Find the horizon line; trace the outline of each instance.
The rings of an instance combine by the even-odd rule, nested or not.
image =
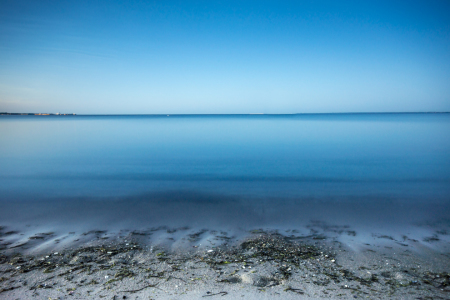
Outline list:
[[[0,112],[0,115],[26,115],[49,116],[175,116],[192,115],[200,116],[215,115],[219,116],[234,115],[329,115],[352,114],[446,114],[450,113],[450,111],[426,111],[420,112],[421,111],[417,112],[324,112],[302,113],[158,113],[136,114],[99,114],[95,113],[91,114],[64,113],[24,113]]]

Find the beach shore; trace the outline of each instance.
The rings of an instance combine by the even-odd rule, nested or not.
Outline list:
[[[392,236],[374,235],[372,243],[362,243],[355,239],[357,233],[349,228],[316,223],[311,225],[308,236],[296,230],[270,230],[256,229],[239,236],[223,231],[160,227],[137,231],[123,231],[113,234],[103,231],[91,231],[81,234],[71,233],[56,236],[51,232],[36,234],[30,237],[24,243],[23,233],[2,226],[0,233],[0,299],[198,299],[202,298],[239,299],[315,299],[320,298],[343,299],[450,299],[450,257],[447,242],[435,237],[435,241],[420,241],[404,236],[402,240]],[[440,237],[448,237],[448,232],[440,231]],[[439,247],[431,247],[432,243],[441,243]]]

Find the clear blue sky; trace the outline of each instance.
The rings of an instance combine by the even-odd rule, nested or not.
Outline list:
[[[243,1],[111,1],[90,1],[0,0],[0,111],[17,112],[73,112],[81,114],[138,113],[290,113],[315,112],[450,111],[450,1]]]

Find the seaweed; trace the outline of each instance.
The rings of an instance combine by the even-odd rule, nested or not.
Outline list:
[[[15,279],[9,280],[18,274],[36,271],[49,275],[42,281],[33,284],[30,289],[35,292],[40,289],[57,289],[50,279],[61,277],[73,282],[77,287],[102,284],[104,289],[116,289],[111,283],[136,277],[137,289],[118,291],[125,293],[137,293],[147,288],[157,288],[166,282],[178,280],[189,285],[193,284],[197,285],[210,280],[203,272],[192,271],[192,276],[184,277],[179,275],[195,269],[212,269],[217,276],[214,280],[219,284],[245,284],[252,285],[256,291],[270,291],[266,288],[288,284],[295,284],[297,278],[295,274],[304,278],[304,283],[318,286],[325,296],[330,287],[335,287],[338,292],[330,294],[337,296],[339,289],[348,290],[346,296],[352,293],[360,296],[382,294],[393,296],[399,289],[410,292],[427,287],[427,291],[433,290],[437,293],[449,291],[450,277],[448,273],[435,273],[420,269],[392,269],[391,265],[385,267],[377,265],[370,267],[361,266],[355,270],[349,270],[337,264],[333,253],[337,250],[334,243],[315,241],[316,233],[300,240],[284,236],[275,231],[262,233],[258,229],[258,233],[235,245],[223,245],[207,250],[198,250],[190,252],[174,253],[163,247],[154,247],[151,251],[145,250],[138,244],[129,239],[132,232],[122,242],[79,248],[37,257],[16,254],[8,256],[0,254],[0,259],[6,268],[0,278],[3,288],[14,283]],[[104,282],[86,275],[94,274],[102,270],[109,270]],[[300,294],[306,293],[301,289],[288,286],[284,291]],[[205,231],[198,231],[188,235],[194,240],[198,240]],[[224,296],[226,292],[208,293],[203,297],[214,296]],[[333,227],[329,230],[342,230],[347,234],[347,229]],[[74,281],[82,272],[84,277],[78,282]],[[257,267],[264,265],[268,267],[262,270]],[[73,294],[75,290],[71,288],[67,291]],[[226,232],[219,233],[226,237]],[[379,270],[376,274],[371,269]]]
[[[299,294],[303,295],[304,293],[304,291],[300,289],[289,287],[283,290],[287,292],[288,291],[289,291]]]
[[[216,296],[217,295],[224,296],[228,294],[228,292],[222,291],[223,292],[213,293],[215,294],[208,292],[207,291],[207,295],[203,295],[202,297]]]

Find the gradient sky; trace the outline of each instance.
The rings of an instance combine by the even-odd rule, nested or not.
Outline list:
[[[402,111],[450,111],[450,1],[229,1],[93,1],[0,0],[0,111],[15,112],[54,112],[88,114],[221,113],[373,112]]]

